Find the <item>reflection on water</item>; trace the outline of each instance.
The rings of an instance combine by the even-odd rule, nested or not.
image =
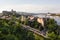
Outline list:
[[[33,15],[39,17],[40,17],[44,18],[42,17],[47,17],[52,18],[56,20],[58,25],[60,25],[60,17],[58,16],[51,16],[39,15]]]

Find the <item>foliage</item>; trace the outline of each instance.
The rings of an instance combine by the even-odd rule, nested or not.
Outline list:
[[[60,38],[59,33],[58,35],[59,31],[58,33],[59,29],[58,31],[59,28],[55,20],[53,19],[49,19],[46,23],[47,25],[47,27],[48,31],[47,29],[48,34],[47,34],[50,40],[59,40]]]
[[[0,40],[60,40],[60,35],[58,34],[60,29],[60,26],[59,28],[55,20],[54,19],[50,19],[47,21],[46,22],[46,26],[47,28],[46,27],[48,34],[46,35],[50,38],[49,39],[45,39],[41,37],[36,35],[37,34],[33,34],[33,32],[31,32],[22,28],[22,26],[20,24],[22,23],[20,18],[18,21],[15,16],[12,16],[12,19],[9,20],[5,19],[0,19]],[[28,25],[34,28],[41,30],[43,30],[43,29],[40,23],[39,24],[36,20],[32,21],[29,21],[27,18],[25,22],[24,20],[24,24],[27,25]]]
[[[0,19],[0,40],[34,40],[34,36],[33,33],[28,31],[24,29],[22,29],[22,26],[21,26],[19,21],[16,20],[15,22],[15,18],[12,20]]]
[[[41,38],[44,39],[42,37],[39,39],[39,35],[36,39],[36,35],[35,37],[36,33],[34,36],[33,32],[31,32],[22,28],[21,24],[20,26],[21,22],[20,19],[18,20],[17,21],[15,16],[12,16],[12,19],[9,20],[5,19],[0,19],[0,40],[34,40],[38,39],[40,40]],[[28,20],[24,23],[27,25],[28,21]]]
[[[51,30],[52,31],[57,29],[57,24],[55,20],[54,19],[50,19],[46,22],[47,24],[48,30]]]

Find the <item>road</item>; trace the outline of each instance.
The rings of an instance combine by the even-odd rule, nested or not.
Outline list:
[[[44,34],[43,36],[44,32],[42,32],[36,29],[29,26],[23,25],[21,24],[24,29],[29,30],[35,33],[35,34],[39,34],[37,35],[41,36],[45,38],[49,38],[45,35]]]

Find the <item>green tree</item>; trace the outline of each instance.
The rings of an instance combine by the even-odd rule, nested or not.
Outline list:
[[[0,26],[1,24],[0,29],[0,40],[26,40],[30,38],[30,40],[33,40],[34,38],[34,37],[33,33],[31,33],[28,31],[22,28],[22,26],[21,26],[19,21],[18,20],[14,21],[14,19],[12,20],[8,20],[8,23],[6,19],[0,19]]]
[[[54,19],[50,19],[46,22],[47,24],[48,30],[53,31],[55,31],[57,28],[57,24],[55,20]]]
[[[54,32],[50,33],[47,34],[50,39],[52,40],[56,40],[57,36]]]

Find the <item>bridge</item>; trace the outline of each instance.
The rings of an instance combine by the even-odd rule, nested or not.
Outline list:
[[[42,35],[44,34],[40,31],[36,29],[29,26],[23,25],[21,24],[22,27],[27,30],[31,31],[36,34],[45,38],[49,38],[45,35]]]

